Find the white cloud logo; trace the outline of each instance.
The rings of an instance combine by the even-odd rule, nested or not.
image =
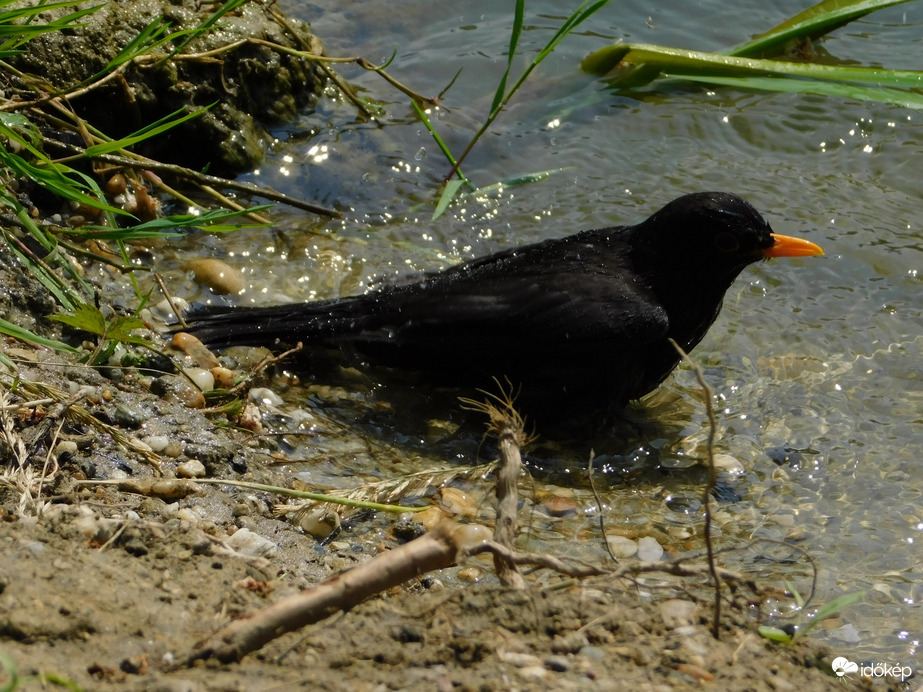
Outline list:
[[[849,660],[844,657],[837,657],[832,662],[832,669],[838,677],[842,677],[849,673],[854,673],[858,672],[859,668],[858,664]]]

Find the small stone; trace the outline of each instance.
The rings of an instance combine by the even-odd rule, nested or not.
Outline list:
[[[571,498],[560,496],[553,496],[544,501],[545,510],[553,517],[561,517],[576,513],[577,507],[577,503]]]
[[[185,368],[184,373],[200,390],[204,392],[213,390],[215,386],[215,377],[210,371],[203,368]]]
[[[639,539],[638,548],[638,558],[643,562],[655,562],[660,560],[663,554],[664,550],[657,540],[650,536]]]
[[[198,459],[191,459],[177,465],[176,472],[177,476],[181,478],[193,479],[196,478],[204,478],[206,475],[206,468]]]
[[[177,458],[183,454],[183,444],[177,440],[171,440],[163,450],[163,455],[169,458]]]
[[[566,656],[558,655],[553,655],[545,658],[545,666],[550,670],[556,672],[565,672],[571,668],[571,661]]]
[[[152,435],[143,437],[141,441],[147,444],[147,445],[153,452],[158,453],[163,452],[170,443],[169,437],[165,435]]]
[[[180,403],[190,408],[204,408],[205,400],[200,390],[181,377],[170,375],[164,375],[153,380],[150,387],[151,391],[166,400]]]
[[[61,462],[62,458],[65,459],[77,453],[78,447],[76,443],[72,441],[66,440],[58,443],[55,448],[54,453],[56,458]]]
[[[638,543],[631,539],[617,535],[611,535],[606,538],[609,549],[615,558],[627,558],[633,556],[638,550]]]
[[[245,555],[257,557],[273,557],[278,551],[278,547],[271,541],[245,528],[241,528],[226,539],[226,543],[234,550]]]
[[[459,489],[451,487],[443,487],[441,491],[443,507],[453,514],[465,517],[475,517],[477,510],[477,506],[473,499],[466,493]]]
[[[217,295],[237,294],[246,288],[246,282],[241,272],[222,261],[211,258],[190,261],[189,265],[193,272],[196,283],[207,286]]]
[[[140,427],[146,418],[142,413],[123,404],[118,404],[115,409],[115,420],[119,427],[136,429]]]
[[[283,405],[284,401],[279,395],[269,388],[263,387],[256,387],[250,390],[250,399],[258,404],[278,407]]]
[[[341,523],[339,514],[332,510],[325,508],[320,508],[307,513],[299,519],[299,525],[306,533],[319,540],[325,539],[338,529]]]
[[[473,583],[477,583],[480,579],[482,574],[481,570],[472,566],[471,568],[460,569],[457,575],[459,580]]]

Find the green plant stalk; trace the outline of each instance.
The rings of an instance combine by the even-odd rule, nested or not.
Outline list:
[[[510,89],[504,93],[503,91],[514,56],[512,54],[518,42],[517,28],[521,31],[523,21],[524,3],[517,1],[516,15],[514,19],[513,35],[510,42],[511,54],[508,59],[508,67],[495,94],[491,110],[484,122],[471,139],[444,180],[448,180],[454,173],[458,166],[465,158],[536,67],[578,26],[589,17],[607,4],[609,0],[585,0],[565,21],[545,46],[528,65]]]

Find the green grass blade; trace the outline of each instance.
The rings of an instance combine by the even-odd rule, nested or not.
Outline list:
[[[728,56],[745,57],[778,54],[788,42],[797,39],[814,40],[850,22],[877,10],[904,3],[911,0],[824,0],[751,40],[719,54]],[[595,51],[582,61],[581,68],[590,74],[603,75],[615,68],[630,50],[630,45],[618,43]],[[645,81],[651,81],[659,75],[653,67],[645,73]],[[637,79],[630,86],[636,86]]]
[[[495,183],[477,188],[471,192],[471,196],[482,196],[492,194],[501,190],[505,187],[512,187],[539,182],[553,175],[575,169],[574,165],[560,168],[546,170],[509,177]]]
[[[674,76],[684,75],[703,77],[714,76],[778,76],[872,85],[911,88],[923,87],[923,72],[849,66],[837,66],[737,57],[726,55],[643,44],[627,44],[628,52],[621,58],[625,63],[652,65]]]
[[[445,183],[442,193],[432,216],[432,220],[436,220],[444,213],[446,209],[460,189],[468,182],[463,179],[451,179]]]
[[[522,32],[524,21],[524,0],[517,0],[514,15],[514,21],[510,36],[510,42],[508,53],[507,67],[496,89],[490,110],[491,113],[499,109],[506,93],[506,89],[507,81],[515,59],[517,45]]]
[[[841,596],[827,603],[819,609],[812,619],[808,621],[798,629],[795,639],[805,636],[812,629],[826,619],[838,614],[847,607],[856,603],[864,599],[865,595],[865,591],[860,591]]]
[[[423,108],[415,101],[411,101],[411,104],[418,117],[430,133],[437,145],[451,165],[455,168],[457,177],[461,179],[465,178],[461,171],[455,166],[456,160],[447,145],[438,133]]]
[[[31,332],[5,320],[0,317],[0,333],[18,339],[22,341],[34,343],[52,349],[77,354],[79,350],[65,343],[52,339],[36,335]]]
[[[90,158],[127,148],[160,134],[186,121],[199,116],[216,104],[212,104],[181,116],[185,109],[181,108],[166,116],[123,138],[88,147],[84,152],[84,156]]]
[[[61,229],[63,233],[97,239],[129,241],[157,237],[171,237],[181,235],[182,230],[198,230],[214,233],[234,231],[249,228],[262,227],[266,224],[251,223],[245,224],[229,224],[223,222],[239,218],[245,215],[258,213],[272,207],[272,205],[266,204],[239,210],[216,209],[200,214],[187,214],[166,216],[125,228],[117,228],[109,226],[86,225],[76,229]]]
[[[923,94],[904,90],[825,82],[809,80],[785,79],[774,77],[703,77],[684,75],[680,79],[708,84],[774,92],[811,94],[888,104],[913,109],[923,109]]]
[[[15,692],[19,687],[19,678],[18,671],[12,659],[4,652],[0,651],[0,666],[9,679],[5,685],[0,690],[0,692]]]
[[[750,56],[776,54],[782,51],[788,42],[797,39],[814,40],[872,12],[907,2],[912,0],[825,0],[796,15],[749,41],[731,49],[726,53],[737,56]]]

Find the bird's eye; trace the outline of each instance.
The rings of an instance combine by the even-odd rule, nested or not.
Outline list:
[[[737,252],[740,248],[740,244],[738,239],[734,234],[727,232],[721,232],[716,236],[715,241],[716,246],[719,251],[727,253],[732,253]]]

